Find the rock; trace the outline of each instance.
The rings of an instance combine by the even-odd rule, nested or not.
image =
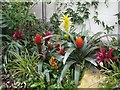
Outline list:
[[[94,70],[88,69],[89,68],[85,69],[84,74],[81,81],[80,82],[80,86],[79,84],[78,88],[100,88],[99,82],[100,76],[99,71],[98,70],[94,68]]]

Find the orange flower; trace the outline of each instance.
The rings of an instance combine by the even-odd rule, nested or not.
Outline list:
[[[58,67],[56,61],[55,63],[55,58],[52,56],[49,62],[56,70]]]
[[[77,37],[76,40],[76,44],[78,48],[81,48],[83,44],[83,39],[81,37]]]

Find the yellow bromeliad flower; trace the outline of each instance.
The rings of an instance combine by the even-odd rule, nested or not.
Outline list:
[[[68,15],[63,15],[62,23],[63,23],[64,28],[66,31],[67,33],[70,27],[70,17],[69,19]]]
[[[56,70],[58,67],[56,61],[55,63],[55,58],[52,56],[49,62],[51,66],[52,65]]]

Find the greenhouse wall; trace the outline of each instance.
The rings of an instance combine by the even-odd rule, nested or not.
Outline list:
[[[117,17],[114,15],[117,14],[119,9],[118,10],[119,6],[118,8],[119,4],[118,6],[119,3],[118,2],[120,1],[116,0],[108,0],[107,4],[105,4],[105,0],[101,0],[99,1],[100,3],[99,2],[98,13],[99,13],[98,18],[102,21],[103,21],[107,24],[111,26],[114,25],[115,27],[114,31],[112,32],[116,34],[118,33],[118,24],[116,24],[117,20]],[[86,21],[86,26],[87,24],[86,29],[88,29],[91,33],[95,33],[99,31],[103,31],[103,27],[100,25],[95,24],[95,23],[92,18],[92,17],[94,14],[92,7],[90,10],[91,16],[90,14],[89,20]],[[44,13],[46,14],[45,16],[48,21],[49,21],[49,19],[52,15],[55,11],[56,12],[57,5],[55,1],[56,0],[51,0],[51,3],[49,4],[45,4],[44,7],[45,5],[44,9],[46,6],[46,9]],[[41,19],[43,17],[42,14],[42,2],[40,2],[30,11],[35,12],[36,16]],[[60,2],[66,3],[67,1],[67,3],[72,2],[76,2],[73,0],[64,0]],[[81,25],[77,25],[77,26],[79,30],[79,26]],[[92,0],[88,0],[86,1],[90,1]],[[80,0],[75,0],[78,1]],[[84,1],[86,0],[81,0]]]

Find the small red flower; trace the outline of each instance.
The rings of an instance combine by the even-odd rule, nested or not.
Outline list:
[[[81,48],[83,44],[83,39],[81,37],[77,37],[76,40],[76,44],[78,48]]]
[[[60,46],[58,51],[57,49],[56,51],[57,53],[64,56],[66,52],[64,47],[62,46]]]
[[[42,42],[42,36],[40,34],[36,34],[34,41],[37,45],[38,44]]]

